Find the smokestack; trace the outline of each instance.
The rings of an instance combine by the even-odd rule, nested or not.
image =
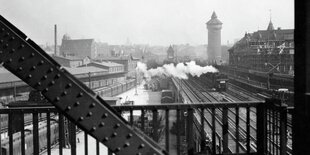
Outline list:
[[[55,41],[54,46],[55,44],[54,50],[56,51],[54,51],[56,56],[60,55],[57,53],[57,26],[55,23],[54,28],[54,37]]]

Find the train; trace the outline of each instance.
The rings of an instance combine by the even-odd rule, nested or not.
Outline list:
[[[127,80],[126,82],[122,82],[121,84],[121,82],[117,84],[115,84],[112,86],[103,87],[95,89],[94,90],[95,93],[100,96],[110,97],[115,96],[124,92],[131,89],[132,88],[136,86],[136,80],[132,79],[133,80]]]
[[[228,77],[227,75],[222,73],[217,72],[215,73],[207,73],[201,76],[204,76],[202,77],[204,81],[208,83],[208,85],[218,91],[226,91],[227,87]]]
[[[149,82],[148,80],[145,85],[144,84],[145,89],[149,89],[153,91],[158,91],[162,90],[169,89],[169,78],[167,77],[154,77],[156,78],[152,78]]]
[[[33,141],[32,128],[30,128],[26,130],[28,132],[25,132],[25,155],[32,155],[33,153]],[[44,151],[46,149],[47,143],[46,135],[47,129],[46,131],[47,127],[45,123],[44,125],[39,125],[39,148],[40,152]],[[16,133],[14,134],[13,135],[13,154],[16,155],[21,155],[21,135],[20,133]],[[50,131],[51,136],[50,138],[51,142],[51,145],[55,145],[58,141],[59,137],[58,130],[58,123],[54,122],[55,123],[51,123],[50,128],[51,133]],[[3,141],[2,139],[2,144],[1,149],[2,155],[9,155],[9,137],[6,137]]]
[[[161,103],[165,104],[166,103],[174,103],[175,102],[174,97],[173,91],[171,90],[162,90],[161,95]]]

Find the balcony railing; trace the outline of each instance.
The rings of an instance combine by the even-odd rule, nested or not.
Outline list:
[[[130,124],[136,127],[136,132],[143,132],[155,141],[147,140],[151,143],[156,142],[170,154],[189,154],[189,155],[202,153],[207,154],[261,154],[265,153],[276,154],[284,154],[292,152],[287,145],[287,108],[276,104],[277,101],[269,101],[265,102],[216,103],[179,104],[137,105],[116,106],[112,107]],[[76,127],[74,123],[68,120],[52,106],[44,107],[17,107],[0,109],[1,119],[1,145],[2,149],[0,155],[12,154],[38,154],[45,152],[50,155],[52,147],[58,145],[59,155],[63,154],[63,148],[69,144],[71,147],[71,154],[75,155],[77,152],[77,141],[76,134],[82,131]],[[87,135],[85,131],[84,140],[84,154],[88,155],[89,148]],[[96,143],[96,153],[99,154],[99,140]],[[117,152],[117,150],[108,150],[108,153]],[[146,135],[145,139],[149,139]]]

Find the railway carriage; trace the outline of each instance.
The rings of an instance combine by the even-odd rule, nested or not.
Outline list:
[[[32,129],[26,130],[31,132],[25,132],[25,155],[32,155],[33,153],[33,140]],[[47,141],[46,136],[47,128],[45,124],[44,126],[40,127],[39,130],[39,149],[40,151],[44,151],[45,150],[47,146]],[[13,154],[16,155],[21,155],[21,135],[20,133],[16,133],[14,134],[13,135]],[[51,145],[56,144],[58,140],[58,125],[57,123],[53,123],[50,127],[51,131],[51,136],[50,141],[51,139]],[[7,138],[2,141],[1,152],[2,150],[2,155],[8,155],[9,153],[9,139]]]
[[[94,93],[95,91],[97,95],[101,96],[105,96],[109,97],[117,95],[122,93],[134,87],[135,85],[135,80],[129,80],[131,81],[127,81],[123,83],[119,83],[115,85],[101,88],[94,89]]]

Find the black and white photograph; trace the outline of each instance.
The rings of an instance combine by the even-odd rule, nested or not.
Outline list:
[[[310,2],[287,0],[27,0],[0,0],[0,155],[301,155],[310,153],[310,105],[310,53],[310,18]]]

